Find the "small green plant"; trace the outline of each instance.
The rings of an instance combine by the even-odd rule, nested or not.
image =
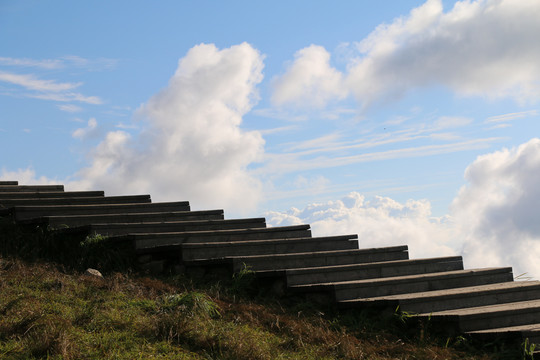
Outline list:
[[[530,343],[528,338],[526,338],[522,345],[523,347],[523,359],[529,359],[533,360],[534,358],[534,353],[536,348],[536,344],[532,343]]]
[[[232,279],[231,288],[231,292],[235,294],[248,294],[254,289],[253,284],[255,280],[255,272],[249,266],[244,263],[242,269],[238,273],[234,273]]]
[[[399,310],[399,305],[398,305],[395,310],[394,314],[400,322],[404,324],[410,319],[416,317],[416,314],[411,312],[403,311]]]

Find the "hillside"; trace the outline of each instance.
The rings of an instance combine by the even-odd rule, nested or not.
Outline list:
[[[113,272],[102,278],[89,276],[53,263],[43,262],[30,263],[17,259],[2,257],[0,264],[0,359],[262,359],[480,359],[505,358],[500,355],[484,353],[468,344],[465,339],[450,339],[447,348],[445,338],[438,338],[420,330],[405,333],[400,318],[379,319],[375,314],[336,314],[330,309],[318,309],[310,303],[278,300],[257,292],[249,283],[249,272],[226,283],[196,283],[187,278],[173,277],[160,279],[134,274]]]

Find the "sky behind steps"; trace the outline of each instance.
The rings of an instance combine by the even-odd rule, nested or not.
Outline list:
[[[225,208],[226,217],[265,216],[271,226],[310,223],[315,236],[357,233],[362,247],[408,244],[413,257],[462,254],[467,267],[514,266],[514,273],[540,279],[540,4],[539,0],[417,1],[151,1],[0,1],[0,179],[31,183],[65,183],[68,190],[101,189],[109,195],[150,193],[154,201],[190,200],[193,209]]]

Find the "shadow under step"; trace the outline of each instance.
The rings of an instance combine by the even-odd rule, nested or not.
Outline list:
[[[208,220],[224,220],[224,210],[204,210],[202,211],[188,211],[166,212],[119,214],[80,215],[46,216],[24,220],[19,220],[19,223],[38,223],[47,224],[53,228],[66,227],[75,227],[96,224],[135,224],[147,222],[168,222],[185,221]]]
[[[310,225],[297,225],[293,226],[274,227],[258,229],[222,230],[190,232],[165,233],[157,234],[131,234],[112,237],[109,239],[123,241],[128,240],[134,242],[135,248],[138,252],[159,252],[171,250],[181,250],[181,244],[185,243],[204,242],[221,242],[236,241],[257,240],[276,239],[306,237],[311,237]]]
[[[18,199],[0,199],[0,206],[3,206],[7,208],[18,206],[45,206],[68,205],[86,205],[119,204],[136,204],[151,203],[150,195],[133,195],[131,196],[111,196],[106,197],[102,196],[92,197],[72,197],[50,198],[40,198]]]
[[[113,236],[125,234],[132,234],[141,233],[145,234],[152,233],[191,232],[198,231],[223,230],[232,229],[251,229],[266,228],[265,218],[249,218],[247,219],[215,220],[197,220],[187,221],[165,222],[120,223],[102,224],[91,224],[85,227],[89,234],[99,234],[107,236]]]
[[[536,344],[537,349],[540,345],[540,322],[538,323],[507,327],[479,330],[467,332],[471,336],[479,340],[487,340],[491,341],[499,339],[517,339],[520,344],[524,343],[525,340],[528,340],[528,344]]]
[[[325,261],[326,256],[340,256],[347,253],[342,250],[353,251],[358,249],[357,235],[344,235],[340,236],[318,237],[304,237],[283,239],[261,240],[255,240],[232,242],[200,243],[182,244],[182,261],[190,261],[202,264],[206,261],[216,262],[221,260],[227,262],[232,262],[236,270],[238,265],[244,263],[251,265],[253,270],[284,269],[297,265],[304,265],[307,259],[321,259]],[[333,255],[332,251],[341,251],[337,255]]]
[[[64,185],[0,185],[0,193],[3,192],[55,192],[64,191]]]
[[[296,292],[310,293],[311,292],[325,292],[331,294],[336,301],[383,296],[440,290],[468,286],[473,286],[513,281],[512,268],[485,268],[483,269],[472,269],[420,274],[394,277],[341,282],[328,283],[324,284],[291,286],[290,290]]]
[[[346,281],[379,278],[392,277],[417,274],[459,270],[463,270],[463,262],[461,256],[453,256],[451,257],[445,257],[421,259],[390,261],[364,264],[344,265],[322,267],[301,269],[292,269],[286,271],[288,286],[306,284],[317,284]]]
[[[534,324],[540,323],[540,299],[526,301],[503,303],[484,306],[463,308],[429,313],[420,314],[419,317],[426,319],[429,317],[430,321],[435,324],[443,324],[447,329],[449,328],[455,332],[462,332],[491,329],[514,326]]]
[[[66,192],[62,191],[40,192],[32,192],[0,192],[0,204],[2,201],[2,199],[45,199],[68,198],[91,197],[104,197],[104,191],[74,191]]]
[[[190,211],[189,202],[183,201],[181,202],[167,202],[157,203],[135,204],[115,204],[93,205],[70,205],[48,206],[17,206],[10,209],[15,220],[18,221],[47,216],[78,215],[122,214],[133,213],[171,212],[174,211]]]
[[[449,289],[425,292],[358,299],[340,301],[339,305],[344,308],[359,307],[377,307],[382,308],[395,309],[399,306],[401,310],[413,313],[430,313],[447,310],[490,305],[521,301],[540,299],[540,281],[513,281],[502,283]]]

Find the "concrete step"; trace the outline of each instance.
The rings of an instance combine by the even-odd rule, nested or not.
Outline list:
[[[287,270],[287,282],[288,286],[305,284],[318,284],[334,282],[391,277],[417,274],[459,270],[463,270],[463,263],[461,255],[460,256],[444,257],[424,259],[406,260],[391,261],[365,264],[345,265],[312,268]]]
[[[0,206],[7,208],[18,206],[40,206],[63,205],[85,205],[108,204],[135,204],[150,203],[151,201],[150,195],[135,195],[131,196],[111,196],[105,197],[101,196],[93,197],[85,197],[39,198],[17,199],[12,199],[8,198],[0,199]]]
[[[252,266],[253,270],[285,269],[304,259],[309,256],[319,256],[323,258],[328,255],[313,253],[319,251],[329,251],[358,249],[357,235],[347,235],[343,236],[319,237],[304,237],[283,239],[251,240],[247,241],[200,243],[184,243],[181,248],[183,261],[189,261],[203,263],[209,260],[224,260],[238,264],[246,263]],[[292,255],[289,259],[287,254]]]
[[[312,285],[300,285],[291,287],[291,290],[297,292],[325,292],[333,294],[335,300],[339,301],[343,300],[363,298],[439,290],[459,287],[481,285],[513,281],[512,268],[507,267],[505,268],[493,268],[461,270],[403,276],[384,278],[353,281],[337,282]]]
[[[100,234],[108,236],[113,236],[125,234],[148,233],[160,233],[183,232],[203,231],[233,229],[249,229],[266,228],[265,218],[248,218],[246,219],[218,220],[198,220],[170,222],[154,222],[132,223],[117,223],[93,224],[86,226],[88,233],[93,234]]]
[[[11,186],[16,185],[14,186],[18,185],[18,181],[0,181],[0,186],[9,185]]]
[[[24,220],[20,220],[19,223],[39,223],[48,225],[54,228],[67,227],[75,227],[93,224],[135,224],[147,222],[169,222],[182,221],[205,220],[220,220],[224,219],[224,210],[205,210],[203,211],[190,211],[168,212],[122,214],[86,215],[48,216]]]
[[[180,250],[183,243],[232,242],[239,241],[256,240],[282,239],[304,237],[311,237],[310,225],[297,225],[293,226],[274,227],[259,229],[221,230],[208,231],[188,232],[163,233],[159,234],[133,234],[110,237],[114,241],[130,241],[134,243],[135,247],[139,253],[148,252],[160,252],[172,250]]]
[[[490,305],[486,306],[472,307],[427,313],[418,315],[422,318],[429,318],[432,323],[437,324],[444,324],[445,327],[451,327],[456,332],[463,332],[514,326],[534,324],[540,323],[540,299]]]
[[[408,259],[407,246],[398,246],[382,248],[362,249],[358,249],[357,239],[357,235],[344,236],[348,241],[344,245],[347,250],[331,250],[327,251],[313,250],[307,252],[293,253],[287,254],[281,253],[266,255],[234,256],[230,258],[233,262],[235,271],[242,269],[244,263],[250,264],[252,270],[257,271],[314,267],[377,262]],[[326,248],[330,243],[343,237],[335,236],[321,240],[328,243],[319,244],[316,249],[322,248],[321,245]],[[320,238],[311,238],[314,240]]]
[[[440,311],[470,307],[483,306],[513,302],[540,299],[540,281],[515,281],[502,283],[449,289],[415,293],[346,300],[339,302],[339,306],[344,308],[357,307],[377,307],[395,309],[399,306],[401,310],[413,313],[431,313]]]
[[[26,192],[0,192],[0,204],[3,199],[46,199],[67,198],[90,197],[104,197],[104,191],[80,191],[66,192],[62,191],[40,192],[33,192],[30,191]]]
[[[0,192],[53,192],[64,191],[64,185],[0,185]]]
[[[47,206],[16,206],[11,209],[14,219],[17,221],[47,216],[78,215],[91,215],[114,214],[143,213],[168,212],[179,211],[190,211],[189,202],[183,202],[170,202],[139,204],[115,204],[93,205],[69,205]]]
[[[523,343],[527,339],[529,344],[536,344],[537,349],[540,345],[540,322],[537,323],[515,326],[495,328],[466,332],[476,339],[486,341],[492,341],[498,339],[507,339],[512,338],[517,339],[520,344]]]

